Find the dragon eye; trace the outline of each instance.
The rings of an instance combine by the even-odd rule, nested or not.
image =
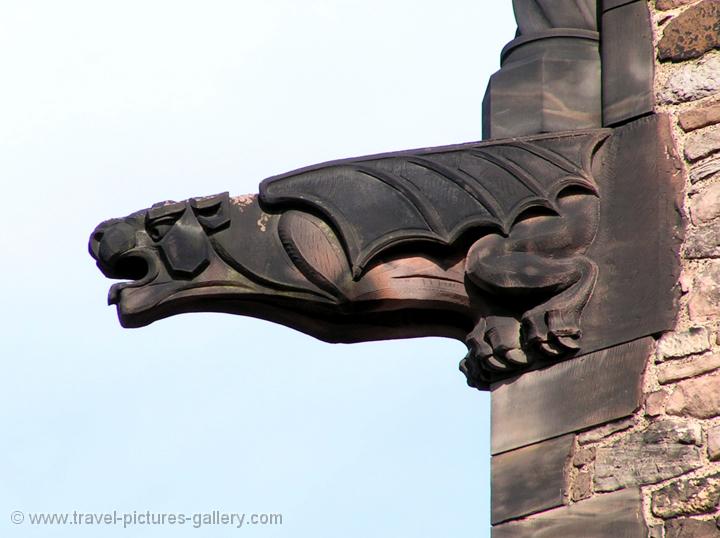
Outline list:
[[[180,215],[171,215],[165,216],[149,221],[146,226],[147,231],[151,238],[156,242],[161,240],[178,220]]]
[[[187,205],[183,202],[169,202],[165,203],[156,204],[147,211],[146,216],[146,229],[151,238],[156,242],[161,240],[167,233],[174,224],[178,221],[185,211]]]

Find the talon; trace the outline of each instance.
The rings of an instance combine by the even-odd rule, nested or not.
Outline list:
[[[570,350],[576,350],[580,349],[580,345],[576,337],[557,336],[556,334],[556,338],[559,344],[566,348]]]
[[[510,349],[505,354],[505,358],[510,362],[516,365],[521,366],[527,366],[530,362],[526,354],[520,349]]]
[[[541,342],[539,346],[540,348],[545,354],[553,356],[557,356],[561,354],[561,350],[557,349],[557,347],[553,345],[549,342]]]
[[[488,368],[498,371],[507,371],[509,368],[509,366],[499,361],[495,356],[489,356],[482,359]]]
[[[492,372],[507,372],[526,367],[529,363],[529,359],[521,348],[521,323],[512,317],[500,316],[489,316],[478,321],[475,327],[466,338],[465,342],[469,350],[468,357],[473,360],[473,364],[492,376]]]

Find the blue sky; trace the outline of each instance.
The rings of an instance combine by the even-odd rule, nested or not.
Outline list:
[[[255,192],[260,179],[307,164],[356,155],[476,140],[481,137],[481,100],[488,77],[497,68],[500,49],[514,34],[510,1],[304,1],[62,1],[0,1],[0,173],[5,199],[0,219],[2,327],[0,531],[3,536],[134,536],[391,537],[489,537],[489,396],[467,388],[456,366],[466,350],[459,341],[428,339],[332,346],[286,328],[250,318],[212,314],[179,315],[142,329],[123,330],[105,299],[109,284],[86,253],[87,237],[98,222],[165,200],[229,191],[233,194]],[[173,526],[32,526],[26,520],[31,512],[199,512],[282,513],[283,526],[246,528]],[[26,521],[16,526],[9,521],[12,510],[24,511]]]

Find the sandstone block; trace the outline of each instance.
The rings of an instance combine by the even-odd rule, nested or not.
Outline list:
[[[703,224],[713,220],[720,216],[720,184],[714,184],[705,189],[691,199],[691,215],[692,219],[695,224]]]
[[[634,432],[606,447],[598,447],[596,456],[594,485],[595,491],[603,492],[616,490],[635,485],[652,484],[681,475],[702,466],[703,462],[700,450],[702,435],[700,427],[685,420],[674,418],[665,418],[652,423],[644,430]]]
[[[570,458],[575,437],[570,434],[565,436],[500,454],[492,457],[491,472],[491,494],[492,498],[491,523],[495,524],[563,505],[568,492],[565,469]]]
[[[693,109],[680,113],[679,118],[679,124],[684,131],[688,132],[715,124],[720,123],[720,103],[714,103],[709,105],[699,106]]]
[[[658,345],[657,356],[660,360],[668,358],[678,358],[687,356],[693,354],[701,353],[710,349],[710,344],[708,332],[705,327],[693,327],[684,331],[677,331],[665,333],[659,341]]]
[[[661,39],[658,45],[658,58],[662,60],[683,61],[696,58],[713,49],[720,46],[720,0],[705,0],[692,6],[673,19],[666,25]]]
[[[647,395],[645,404],[646,414],[647,415],[652,417],[662,415],[665,411],[665,403],[668,395],[666,391],[660,390],[661,391],[656,391]]]
[[[707,373],[720,368],[720,355],[707,355],[694,358],[691,362],[683,363],[667,363],[662,365],[658,370],[658,381],[662,384],[666,384]]]
[[[685,256],[692,259],[720,257],[720,222],[715,222],[710,224],[688,231],[683,251]]]
[[[591,473],[587,471],[580,471],[574,481],[570,491],[572,502],[582,501],[580,500],[586,499],[592,496],[592,482],[593,482]]]
[[[648,531],[644,521],[641,492],[636,487],[605,495],[597,495],[587,500],[531,516],[522,520],[494,526],[492,530],[493,538],[645,538]]]
[[[642,404],[641,378],[655,343],[652,338],[643,338],[625,344],[556,364],[548,368],[526,373],[510,383],[500,383],[492,389],[492,453],[497,454],[572,432],[582,431],[598,425],[632,415]]]
[[[696,515],[708,513],[714,511],[720,501],[720,473],[705,477],[679,480],[660,489],[652,494],[652,511],[655,516],[665,519],[685,515]]]
[[[716,461],[720,460],[720,425],[716,425],[709,428],[707,435],[707,444],[708,456],[711,461]]]
[[[665,538],[716,538],[720,537],[720,531],[713,520],[698,520],[686,518],[681,518],[667,522],[665,527],[666,531]]]
[[[577,436],[578,444],[583,445],[596,442],[615,433],[626,430],[633,426],[635,423],[634,417],[629,417],[624,419],[606,424],[597,428],[582,433]]]
[[[674,104],[693,101],[712,95],[720,91],[720,55],[709,55],[695,64],[682,64],[677,67],[664,83],[664,87],[659,90],[657,99],[660,104]]]
[[[688,306],[691,319],[697,321],[712,319],[716,319],[720,314],[720,261],[712,260],[709,264],[699,270],[695,278]]]
[[[687,137],[685,143],[685,156],[691,162],[696,161],[720,151],[720,128],[716,127],[700,130],[694,132]]]
[[[693,166],[690,170],[690,179],[693,184],[708,178],[720,172],[720,159],[715,158]]]
[[[580,468],[586,466],[593,462],[595,458],[596,449],[593,447],[580,447],[575,453],[573,457],[573,466]]]
[[[720,375],[714,374],[683,381],[678,384],[668,400],[666,407],[666,413],[673,415],[691,416],[698,418],[711,418],[720,415]]]

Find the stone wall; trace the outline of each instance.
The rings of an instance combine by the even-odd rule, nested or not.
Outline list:
[[[569,370],[560,375],[530,373],[516,388],[509,385],[493,388],[493,463],[493,537],[596,536],[642,536],[674,538],[720,537],[720,16],[720,0],[650,0],[656,48],[656,111],[671,115],[676,151],[684,156],[686,236],[682,254],[681,309],[675,331],[663,335],[659,340],[645,339],[592,358],[596,362],[623,361],[625,368],[639,371],[635,386],[630,372],[627,379],[603,379],[582,365],[557,366]],[[610,399],[593,393],[609,386],[616,392]],[[532,399],[541,394],[555,394],[554,400]],[[519,438],[507,439],[506,431],[521,432]],[[578,386],[569,394],[568,379]]]
[[[644,403],[634,416],[578,435],[568,474],[567,492],[569,504],[627,488],[639,487],[642,495],[645,520],[653,537],[684,538],[719,536],[718,520],[720,504],[720,333],[717,328],[720,317],[720,49],[720,0],[658,0],[651,5],[657,52],[656,79],[656,110],[671,115],[677,149],[685,159],[687,233],[683,250],[682,303],[676,331],[661,336],[648,363],[644,381]]]

